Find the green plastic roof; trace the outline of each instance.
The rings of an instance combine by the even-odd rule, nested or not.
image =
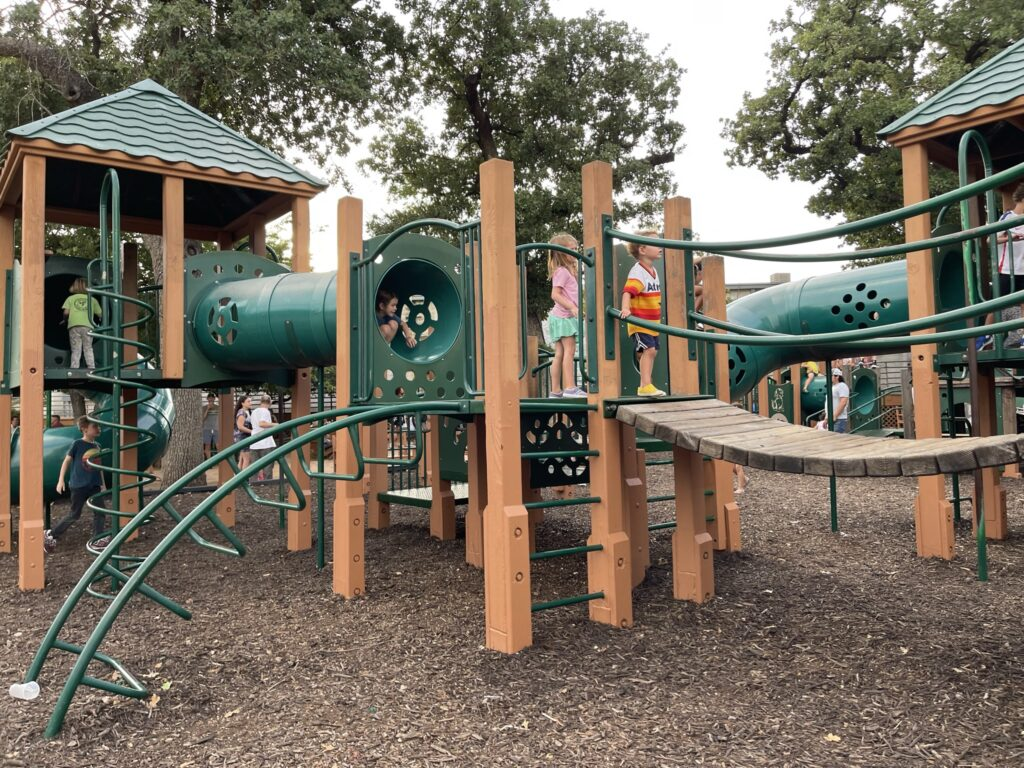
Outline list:
[[[216,168],[235,174],[248,173],[262,179],[278,179],[288,183],[307,183],[319,189],[328,187],[325,182],[297,168],[273,153],[184,102],[175,94],[148,78],[114,94],[7,131],[12,138],[45,139],[61,145],[80,145],[98,151],[120,151],[132,157],[152,157],[168,163],[184,162],[206,169]]]
[[[1024,39],[1022,39],[921,104],[902,117],[889,124],[877,133],[883,137],[896,133],[910,126],[927,125],[945,117],[966,114],[979,107],[1004,104],[1024,95]]]

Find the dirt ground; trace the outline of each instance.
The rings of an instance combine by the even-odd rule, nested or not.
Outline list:
[[[347,602],[331,595],[330,567],[317,574],[314,553],[288,554],[276,514],[243,506],[237,529],[250,553],[234,560],[186,545],[178,546],[150,581],[195,612],[188,623],[137,597],[102,646],[150,684],[160,700],[128,701],[85,689],[75,698],[60,738],[47,742],[40,737],[71,660],[61,653],[43,669],[41,696],[31,703],[0,696],[0,766],[425,766],[429,765],[828,766],[1008,766],[1024,764],[1024,701],[1020,620],[1024,600],[1023,483],[1007,480],[1012,538],[990,547],[990,583],[976,582],[970,528],[958,529],[958,558],[951,562],[917,560],[911,514],[914,483],[904,480],[839,480],[841,535],[829,533],[827,479],[753,472],[751,488],[741,498],[744,552],[716,558],[716,599],[700,607],[671,599],[670,531],[653,534],[651,575],[635,593],[635,628],[622,631],[591,623],[579,604],[535,615],[533,648],[511,657],[483,648],[482,573],[464,564],[463,543],[429,540],[424,510],[395,508],[390,530],[367,533],[367,598]],[[44,594],[20,594],[14,557],[0,556],[0,683],[19,680],[53,615],[86,564],[81,522],[48,561],[49,587]],[[583,558],[562,558],[533,565],[535,600],[586,592]],[[550,511],[538,537],[543,549],[581,543],[588,528],[585,508]],[[81,641],[104,606],[93,600],[71,621],[63,637]],[[668,493],[668,468],[651,467],[652,493]],[[653,505],[652,520],[667,520],[667,504]],[[145,535],[151,544],[159,532],[155,525]]]

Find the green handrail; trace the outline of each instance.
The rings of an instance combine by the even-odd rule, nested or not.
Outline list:
[[[571,605],[605,598],[605,593],[601,591],[572,597],[563,598],[546,602],[537,603],[531,604],[531,612],[536,612],[553,608]]]
[[[967,185],[967,155],[971,142],[977,147],[982,157],[985,178],[991,177],[993,171],[992,160],[987,143],[984,138],[977,130],[972,129],[965,132],[961,137],[958,148],[958,179],[961,186]],[[980,285],[982,281],[980,259],[975,259],[973,252],[974,236],[964,241],[963,252],[964,271],[967,283],[967,304],[975,303],[981,300]],[[994,223],[996,201],[994,189],[986,190],[986,201],[988,224]],[[971,220],[968,199],[961,199],[960,204],[961,228]]]
[[[1024,174],[1024,162],[973,183],[897,210],[828,228],[795,235],[755,240],[712,242],[645,237],[607,227],[605,235],[624,241],[644,245],[652,245],[677,250],[696,248],[709,253],[732,252],[756,248],[774,248],[851,235],[880,226],[884,226],[939,209],[948,204],[971,198],[990,189],[996,189],[1017,179]],[[821,261],[815,254],[788,254],[776,256],[774,260],[787,261]],[[844,255],[843,261],[852,257],[852,252]]]
[[[247,486],[251,476],[276,463],[284,468],[287,455],[296,451],[302,456],[301,448],[337,431],[347,430],[352,438],[357,460],[357,470],[351,474],[312,472],[310,477],[352,481],[361,479],[365,465],[358,447],[358,426],[410,411],[455,415],[466,411],[469,403],[458,401],[392,405],[373,408],[341,408],[300,417],[274,426],[231,445],[203,462],[159,494],[117,533],[107,550],[102,551],[88,568],[54,619],[26,674],[25,682],[35,681],[51,650],[58,647],[58,635],[88,587],[108,565],[112,553],[159,510],[167,510],[174,495],[221,461],[228,460],[236,473],[231,480],[203,500],[189,514],[177,516],[175,526],[134,569],[114,596],[89,638],[78,654],[78,659],[59,697],[46,729],[46,737],[53,737],[59,731],[71,701],[100,645],[116,619],[134,593],[142,590],[144,579],[184,534],[192,535],[192,528],[203,519],[212,523],[232,543],[234,550],[214,544],[209,547],[228,554],[244,555],[245,547],[215,514],[217,503],[237,488]],[[294,438],[241,470],[238,466],[236,458],[253,443],[280,432],[289,432]],[[298,428],[317,421],[328,422],[301,435]],[[290,509],[305,508],[304,495],[300,492]]]

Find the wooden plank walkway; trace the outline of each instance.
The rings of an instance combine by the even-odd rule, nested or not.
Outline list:
[[[1015,463],[1024,457],[1024,435],[907,440],[831,433],[764,418],[717,400],[663,402],[653,401],[618,406],[616,419],[669,443],[714,458],[761,469],[819,476],[861,477],[915,476],[970,471],[979,468]]]

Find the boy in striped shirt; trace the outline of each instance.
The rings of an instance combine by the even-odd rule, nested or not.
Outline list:
[[[621,298],[621,315],[623,319],[633,316],[640,319],[661,322],[661,298],[660,281],[654,264],[662,254],[662,248],[655,246],[629,243],[626,248],[636,262],[628,274]],[[659,347],[659,336],[657,332],[627,323],[627,332],[630,337],[637,355],[640,375],[640,385],[637,391],[637,396],[660,397],[667,394],[653,385],[652,376],[654,363]],[[658,237],[658,231],[644,230],[635,234],[647,237]]]

